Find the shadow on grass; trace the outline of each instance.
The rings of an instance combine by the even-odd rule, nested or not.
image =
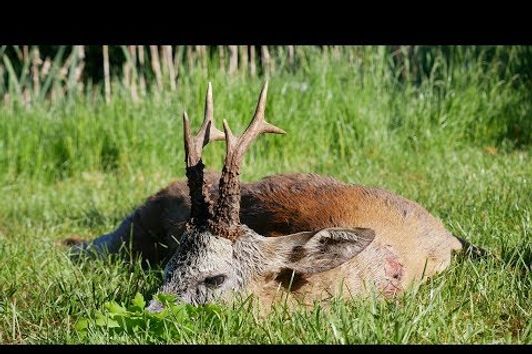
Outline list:
[[[511,248],[506,247],[502,249],[501,255],[501,259],[503,263],[507,265],[520,270],[524,275],[528,275],[529,272],[532,271],[532,246],[527,240],[523,241],[515,247]]]

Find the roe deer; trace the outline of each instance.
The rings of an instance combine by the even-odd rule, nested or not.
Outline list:
[[[125,243],[131,242],[133,250],[141,254],[146,261],[166,264],[164,282],[159,291],[176,295],[185,302],[201,304],[217,300],[230,299],[235,292],[253,293],[265,303],[273,302],[279,289],[284,289],[295,298],[304,302],[326,299],[333,295],[356,295],[375,290],[384,296],[392,296],[401,292],[415,280],[423,280],[445,269],[450,263],[452,253],[465,245],[478,254],[482,251],[448,232],[441,222],[416,203],[381,189],[343,183],[332,178],[309,174],[273,175],[255,183],[239,184],[240,167],[245,151],[261,133],[285,133],[280,129],[266,122],[264,115],[267,91],[267,81],[261,91],[253,119],[241,137],[234,137],[224,120],[224,134],[214,127],[211,83],[206,95],[204,120],[198,134],[192,138],[188,116],[183,114],[187,184],[175,182],[148,199],[146,203],[125,219],[114,232],[100,237],[84,247],[115,252]],[[201,156],[202,148],[211,141],[222,139],[226,141],[226,155],[221,175],[205,172]],[[161,309],[161,304],[153,300],[148,308],[155,311]]]

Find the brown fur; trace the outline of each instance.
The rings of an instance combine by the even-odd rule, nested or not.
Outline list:
[[[373,229],[376,234],[374,244],[383,247],[390,247],[398,253],[400,261],[404,266],[404,283],[410,283],[415,277],[429,276],[443,269],[449,264],[452,250],[461,249],[461,243],[445,229],[442,223],[418,204],[381,189],[341,183],[335,179],[309,174],[270,176],[253,185],[248,194],[242,196],[245,213],[244,223],[266,236],[286,235],[306,230],[317,230],[329,227],[361,227]]]
[[[343,183],[332,178],[309,174],[272,175],[254,183],[242,183],[240,220],[263,236],[272,237],[336,227],[353,228],[357,227],[373,229],[375,233],[375,240],[356,257],[336,268],[316,274],[293,274],[288,268],[275,275],[267,274],[257,279],[249,288],[260,298],[273,300],[292,281],[290,291],[298,299],[325,299],[340,292],[351,294],[361,294],[374,287],[384,296],[393,296],[403,290],[416,279],[423,279],[443,270],[449,265],[452,251],[461,249],[461,243],[448,232],[440,221],[432,216],[420,205],[381,189]],[[133,213],[133,249],[150,262],[165,262],[174,252],[177,240],[190,213],[190,205],[187,186],[184,182],[176,181],[152,196]],[[207,173],[206,178],[211,185],[211,194],[214,200],[218,195],[217,174]],[[346,279],[342,288],[338,287],[339,279]],[[127,235],[122,235],[123,242],[127,240]]]

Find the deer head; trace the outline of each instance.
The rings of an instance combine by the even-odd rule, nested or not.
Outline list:
[[[180,240],[178,249],[165,268],[164,282],[159,292],[173,294],[186,303],[202,304],[217,300],[230,299],[234,293],[246,289],[252,281],[265,274],[273,274],[290,269],[299,273],[318,273],[339,266],[362,251],[374,239],[374,233],[371,229],[355,228],[331,228],[277,237],[264,237],[240,222],[240,188],[239,173],[244,154],[254,140],[262,133],[284,134],[286,132],[265,121],[265,108],[268,85],[266,81],[261,91],[252,121],[240,137],[235,137],[224,119],[224,134],[214,127],[213,114],[212,91],[210,84],[207,92],[204,121],[197,135],[192,138],[188,116],[183,114],[186,170],[191,201],[191,214]],[[219,183],[219,196],[215,205],[209,194],[209,189],[203,177],[202,148],[210,141],[222,139],[225,135],[226,155]],[[153,311],[159,311],[163,305],[153,300],[148,308]]]

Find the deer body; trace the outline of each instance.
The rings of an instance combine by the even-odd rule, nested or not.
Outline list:
[[[441,222],[416,203],[381,189],[343,183],[332,178],[310,174],[272,175],[256,183],[241,184],[239,180],[240,165],[245,152],[253,140],[263,133],[285,133],[280,129],[266,122],[264,118],[267,85],[263,86],[253,119],[241,137],[234,136],[224,120],[224,133],[213,127],[212,89],[209,84],[205,106],[205,117],[198,134],[192,137],[188,117],[183,114],[187,183],[175,182],[150,198],[120,225],[118,229],[93,241],[94,248],[115,251],[132,236],[131,244],[148,262],[165,262],[165,277],[160,292],[176,294],[183,301],[196,304],[233,298],[234,293],[253,293],[265,304],[274,302],[281,293],[290,293],[297,301],[309,304],[315,301],[326,300],[335,295],[350,296],[367,294],[375,291],[384,296],[395,296],[417,280],[423,280],[445,269],[450,263],[452,252],[462,248],[462,242],[447,231]],[[202,148],[211,141],[225,139],[226,153],[224,167],[220,175],[205,172],[201,156]],[[155,311],[162,307],[157,301],[152,301],[149,308]]]
[[[274,236],[287,235],[308,230],[319,230],[329,228],[366,228],[374,231],[375,236],[371,244],[351,260],[331,270],[292,279],[291,290],[299,298],[312,299],[318,298],[316,292],[325,292],[322,296],[343,291],[349,294],[361,294],[375,289],[387,296],[401,292],[416,279],[422,280],[443,270],[450,264],[452,252],[462,249],[460,241],[446,230],[442,223],[418,204],[381,189],[342,183],[332,178],[306,174],[270,176],[250,188],[249,195],[242,195],[243,217],[244,222],[262,235]],[[271,284],[275,289],[281,281],[286,283],[286,279],[278,279]],[[261,288],[260,283],[269,281],[267,274],[255,288]],[[343,279],[344,288],[338,288],[339,279]]]
[[[242,184],[240,217],[243,223],[261,235],[268,237],[283,236],[306,231],[314,231],[334,227],[355,227],[368,228],[375,231],[375,240],[356,257],[336,268],[324,272],[301,277],[285,270],[281,275],[264,274],[256,278],[249,286],[249,291],[269,304],[280,294],[279,290],[290,288],[290,293],[302,301],[339,293],[361,295],[376,290],[385,296],[393,296],[405,289],[416,279],[422,280],[446,268],[450,263],[452,252],[461,249],[461,243],[445,229],[441,222],[416,203],[381,189],[343,183],[333,178],[310,174],[287,174],[266,177],[257,182]],[[115,231],[96,240],[98,245],[117,251],[120,244],[128,244],[130,235],[134,251],[151,263],[160,263],[164,266],[168,260],[175,252],[178,240],[190,215],[190,201],[187,184],[183,181],[176,181],[146,200],[145,204],[136,209]],[[206,173],[212,195],[217,198],[219,173]],[[343,278],[343,288],[337,286]]]

